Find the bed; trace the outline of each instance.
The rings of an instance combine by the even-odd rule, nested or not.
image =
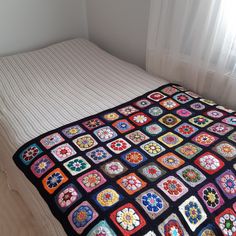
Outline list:
[[[115,58],[87,40],[75,39],[50,46],[40,50],[8,57],[0,58],[0,102],[1,108],[0,131],[1,153],[0,166],[7,174],[10,187],[18,192],[43,230],[43,235],[126,235],[143,235],[148,236],[163,235],[236,235],[236,162],[236,112],[221,106],[181,86],[150,75],[138,67]]]
[[[12,157],[15,152],[21,145],[43,133],[79,119],[89,116],[121,104],[167,83],[165,80],[151,76],[138,67],[120,60],[112,56],[87,40],[81,39],[75,39],[50,46],[43,49],[13,56],[0,58],[0,133],[1,151],[0,166],[7,174],[9,187],[17,191],[26,203],[38,223],[44,230],[44,235],[52,236],[55,235],[59,236],[66,235],[59,222],[53,217],[47,205],[40,196],[37,191],[16,166],[13,162]]]

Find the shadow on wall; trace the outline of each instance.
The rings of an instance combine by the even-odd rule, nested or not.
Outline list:
[[[0,56],[8,55],[25,51],[41,48],[53,43],[77,37],[83,37],[87,38],[88,34],[86,12],[86,0],[39,0],[0,0],[0,30],[1,34],[0,47]]]

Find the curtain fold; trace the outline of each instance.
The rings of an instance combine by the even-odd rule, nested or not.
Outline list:
[[[149,26],[148,32],[146,64],[147,71],[155,75],[160,76],[172,82],[176,82],[204,96],[209,99],[212,99],[225,106],[236,109],[236,13],[236,0],[168,0],[151,0]]]

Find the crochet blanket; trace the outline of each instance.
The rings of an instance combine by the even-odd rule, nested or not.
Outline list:
[[[49,206],[53,214],[60,222],[68,235],[179,235],[236,235],[236,163],[236,116],[235,111],[227,109],[216,104],[212,101],[202,98],[178,85],[168,84],[145,94],[117,107],[113,108],[64,126],[44,134],[27,143],[17,151],[13,158],[16,164],[37,189]]]

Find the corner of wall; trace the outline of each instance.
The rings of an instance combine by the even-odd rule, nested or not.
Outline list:
[[[87,4],[87,0],[80,0],[82,1],[81,5],[82,3],[82,11],[84,14],[82,18],[84,22],[83,21],[84,30],[83,28],[84,33],[84,37],[88,39],[89,39],[89,32],[88,19],[88,15],[87,8],[88,10]]]

